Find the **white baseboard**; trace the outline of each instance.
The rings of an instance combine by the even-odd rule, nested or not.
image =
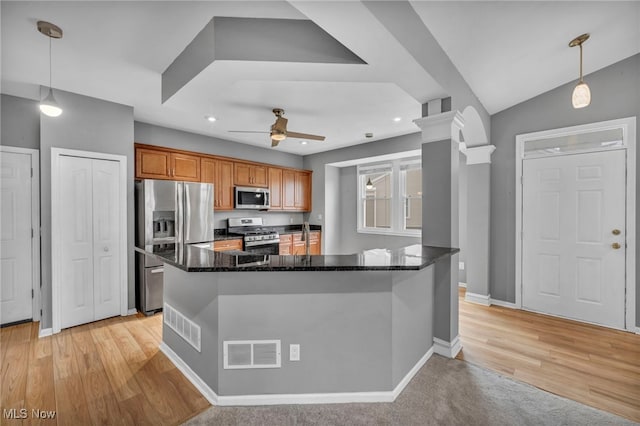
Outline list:
[[[640,327],[636,327],[635,332],[636,334],[640,334]]]
[[[490,299],[490,304],[493,305],[500,306],[513,309],[521,309],[515,303],[503,301],[495,299]]]
[[[463,288],[467,288],[467,283],[461,282],[459,282],[459,287]]]
[[[203,395],[212,405],[223,406],[249,406],[272,405],[307,404],[352,403],[368,403],[393,402],[405,388],[411,380],[434,353],[433,345],[418,361],[392,391],[366,392],[322,393],[292,394],[249,395],[227,396],[219,396],[170,348],[163,341],[160,345],[160,349],[168,358]]]
[[[51,328],[44,328],[46,329],[41,329],[40,328],[38,337],[41,338],[45,337],[50,336],[53,334],[53,329]]]
[[[137,309],[136,308],[132,308],[127,311],[127,316],[133,315],[137,313]]]
[[[465,301],[482,305],[486,306],[490,306],[491,302],[489,301],[491,300],[490,295],[483,295],[467,291],[465,294]]]
[[[436,354],[449,358],[455,358],[462,348],[459,336],[457,336],[450,342],[448,342],[438,338],[433,338],[434,344],[433,349]]]
[[[167,357],[184,375],[212,405],[219,405],[218,402],[219,397],[178,355],[162,341],[160,347],[160,349]]]

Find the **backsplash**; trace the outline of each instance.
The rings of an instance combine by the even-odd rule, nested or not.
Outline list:
[[[301,224],[303,221],[303,213],[297,212],[263,212],[255,210],[240,210],[236,211],[229,211],[215,212],[214,217],[214,227],[217,229],[227,228],[227,219],[230,218],[253,217],[262,217],[265,226],[282,226],[292,224]]]

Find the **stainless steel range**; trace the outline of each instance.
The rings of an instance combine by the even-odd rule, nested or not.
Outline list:
[[[277,255],[279,252],[279,235],[277,231],[268,228],[264,228],[263,219],[258,216],[253,218],[232,218],[228,219],[228,234],[237,234],[243,236],[243,251],[255,254],[273,254]]]

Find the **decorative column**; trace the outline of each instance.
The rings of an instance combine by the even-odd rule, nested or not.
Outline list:
[[[490,173],[491,155],[496,148],[492,144],[461,149],[466,156],[467,174],[467,242],[466,252],[467,276],[466,280],[467,286],[465,300],[471,302],[490,306],[489,271],[490,207]]]
[[[459,247],[458,176],[460,137],[464,124],[461,112],[453,111],[417,119],[413,122],[422,129],[422,177],[423,181],[422,196],[422,244],[427,245],[454,247]],[[458,254],[447,259],[437,262],[434,267],[434,352],[453,359],[461,349],[458,332]]]

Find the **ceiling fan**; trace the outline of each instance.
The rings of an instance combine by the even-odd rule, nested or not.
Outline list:
[[[325,136],[314,135],[290,131],[287,130],[287,125],[288,119],[284,118],[284,110],[280,108],[274,108],[272,111],[276,117],[275,123],[271,125],[271,128],[269,132],[263,131],[246,131],[232,130],[228,132],[249,133],[269,133],[271,138],[271,146],[274,147],[278,146],[279,142],[287,138],[294,138],[316,140],[321,141],[325,141]]]

